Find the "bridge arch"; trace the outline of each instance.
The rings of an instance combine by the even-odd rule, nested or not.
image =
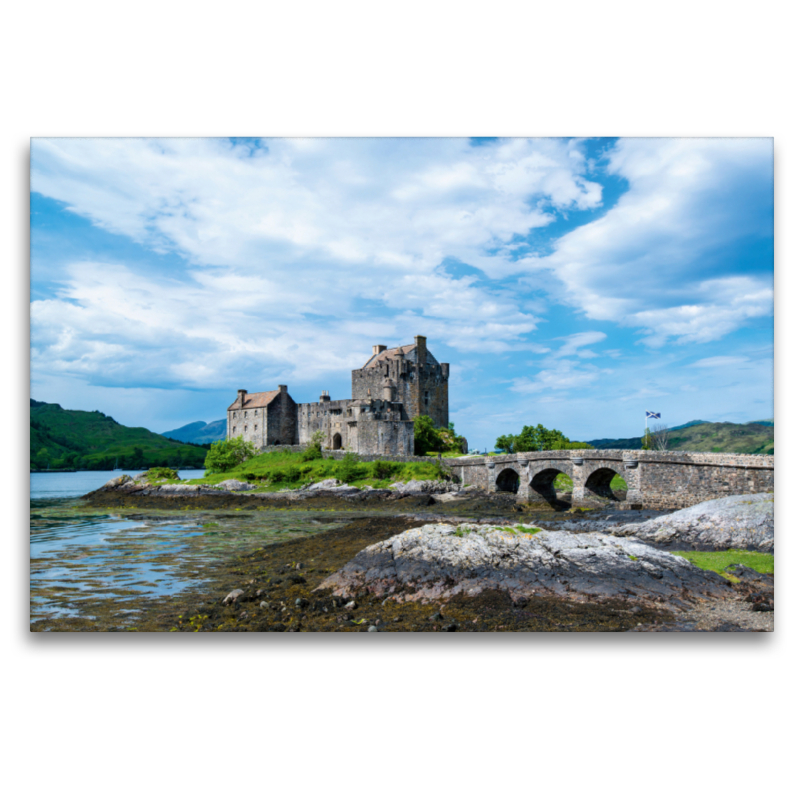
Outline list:
[[[625,499],[625,497],[615,493],[611,486],[612,480],[618,476],[624,481],[624,473],[610,466],[601,466],[592,471],[584,480],[583,489],[583,495],[585,499],[595,497],[614,502]]]
[[[496,491],[503,492],[512,492],[516,494],[519,491],[520,479],[519,473],[513,468],[507,467],[500,471],[496,478],[495,483]]]
[[[529,481],[529,501],[545,501],[554,508],[563,508],[569,506],[567,502],[558,499],[558,490],[556,483],[561,474],[572,480],[569,468],[565,465],[549,465],[543,469],[538,469],[531,477]]]

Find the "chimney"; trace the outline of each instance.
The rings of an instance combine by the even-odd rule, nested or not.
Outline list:
[[[278,388],[280,393],[282,394],[286,394],[287,392],[287,385],[279,385]]]
[[[426,337],[422,336],[415,336],[414,339],[417,352],[417,363],[419,367],[424,367],[427,362],[427,352]]]
[[[450,366],[449,363],[444,362],[440,364],[442,371],[443,376],[445,380],[449,379]]]
[[[387,349],[385,345],[384,345],[378,344],[380,345],[374,345],[372,349],[373,355],[377,355]]]
[[[245,403],[245,398],[248,390],[237,390],[237,401],[241,409]]]
[[[323,390],[321,393],[320,397],[320,401],[321,403],[330,402],[330,398],[329,394],[327,390]]]

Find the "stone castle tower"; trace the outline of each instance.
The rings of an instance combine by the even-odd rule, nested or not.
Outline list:
[[[307,444],[317,430],[323,432],[323,447],[334,450],[347,449],[361,454],[414,455],[413,419],[421,415],[429,415],[437,427],[447,427],[449,420],[448,390],[449,364],[439,363],[427,348],[426,336],[416,336],[413,344],[388,349],[383,345],[374,345],[372,355],[362,367],[352,371],[352,399],[332,401],[326,391],[322,393],[318,402],[296,404],[283,385],[276,391],[250,394],[240,389],[237,399],[228,409],[228,438],[240,435],[260,448],[277,445]]]

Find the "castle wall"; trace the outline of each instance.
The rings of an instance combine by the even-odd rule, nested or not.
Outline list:
[[[268,445],[289,445],[297,443],[297,405],[286,391],[282,391],[269,405],[267,411],[267,421],[268,421],[266,438],[263,446]]]
[[[366,419],[359,421],[357,426],[358,436],[358,453],[390,456],[399,455],[405,456],[414,454],[413,420],[397,420]]]
[[[360,453],[413,455],[413,421],[402,419],[402,410],[398,403],[379,400],[348,400],[299,404],[297,408],[299,440],[301,444],[308,444],[317,430],[323,433],[323,448],[331,450],[342,449]]]
[[[259,449],[265,446],[268,442],[268,428],[267,407],[251,409],[228,411],[227,438],[231,439],[241,435],[246,442],[250,442]]]
[[[322,431],[324,436],[322,445],[327,449],[334,449],[334,439],[337,434],[341,437],[341,449],[350,449],[355,450],[357,446],[357,437],[352,427],[346,423],[353,420],[352,414],[348,415],[348,406],[352,401],[347,399],[343,400],[312,403],[302,403],[297,405],[297,420],[299,444],[308,444],[316,431]]]

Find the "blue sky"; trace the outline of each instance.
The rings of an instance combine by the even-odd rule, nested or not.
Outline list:
[[[124,424],[164,431],[193,421],[221,419],[237,389],[266,390],[285,382],[297,402],[315,400],[323,388],[338,398],[350,397],[350,370],[364,364],[374,344],[399,345],[425,334],[436,358],[451,363],[450,417],[474,447],[491,447],[496,437],[535,423],[558,428],[573,439],[638,435],[645,409],[659,411],[669,426],[695,419],[741,422],[773,417],[773,152],[771,139],[432,139],[33,139],[31,150],[31,396],[72,408],[103,410]]]

